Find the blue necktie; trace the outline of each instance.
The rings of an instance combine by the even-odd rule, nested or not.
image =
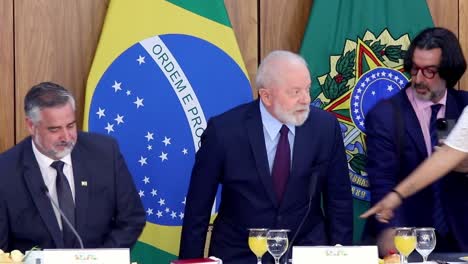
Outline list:
[[[434,201],[433,216],[434,226],[440,235],[445,235],[449,232],[444,211],[441,200],[441,186],[440,181],[436,181],[432,186],[434,194]],[[431,106],[430,131],[432,150],[438,143],[437,129],[436,127],[437,119],[437,115],[442,105],[440,104],[435,104]]]
[[[290,173],[290,147],[288,138],[288,134],[289,130],[287,126],[283,125],[280,131],[280,138],[277,147],[273,165],[272,172],[273,183],[275,192],[280,203],[282,200],[288,177]]]
[[[63,171],[63,168],[65,163],[59,160],[53,162],[50,166],[54,168],[57,172],[56,183],[57,195],[58,201],[60,208],[71,223],[73,225],[75,225],[75,205],[73,199],[72,192],[68,181]],[[63,240],[65,248],[71,248],[75,247],[76,238],[64,219],[61,216]]]

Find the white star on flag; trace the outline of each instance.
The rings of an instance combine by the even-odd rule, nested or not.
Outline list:
[[[156,214],[158,217],[158,218],[162,217],[163,213],[162,215],[162,211],[158,210]]]
[[[101,109],[100,106],[98,112],[95,113],[99,116],[99,119],[101,119],[101,117],[105,116],[105,109]]]
[[[141,105],[141,107],[144,106],[143,101],[145,99],[141,98],[141,100],[137,95],[137,98],[135,102],[133,103],[136,104],[137,108],[138,109]]]
[[[166,147],[167,145],[172,143],[170,142],[171,138],[167,138],[166,136],[163,138],[166,138],[162,141],[165,145]]]
[[[121,82],[114,81],[114,85],[111,87],[113,87],[115,92],[120,91],[118,90],[122,90],[121,86]]]
[[[170,212],[170,209],[168,207],[166,207],[165,212],[168,212],[166,213]]]
[[[120,125],[120,123],[124,123],[123,119],[124,117],[125,116],[120,116],[118,113],[117,116],[114,120],[117,122],[117,125]]]
[[[183,219],[184,218],[184,214],[182,211],[179,215],[180,219]]]
[[[143,180],[144,183],[147,184],[150,182],[149,177],[145,176]]]
[[[145,158],[142,156],[141,156],[139,161],[138,161],[141,165],[142,166],[146,164],[147,164],[147,160],[146,162],[147,158]]]
[[[188,154],[188,151],[185,147],[182,151],[183,154],[186,155]]]
[[[177,213],[174,211],[172,211],[171,215],[172,219],[176,218],[177,217]]]
[[[140,66],[142,63],[145,63],[145,57],[140,55],[139,54],[139,58],[137,60]]]
[[[154,133],[151,133],[148,131],[146,136],[145,137],[147,138],[147,142],[148,141],[155,139],[153,137]]]
[[[167,155],[169,154],[167,153],[162,152],[160,156],[158,157],[161,158],[162,163],[164,160],[168,160]]]
[[[127,90],[126,93],[127,96],[131,95],[131,91],[129,90]]]
[[[153,213],[153,209],[152,208],[148,208],[146,212],[147,212],[148,215],[152,215]]]
[[[107,127],[106,125],[105,130],[107,130],[107,133],[110,134],[110,132],[114,132],[113,126],[115,125],[108,123],[107,122]]]
[[[390,85],[388,85],[387,88],[387,89],[390,93],[394,88]]]
[[[161,206],[165,205],[165,199],[160,198],[158,202],[160,205]]]
[[[182,204],[184,204],[185,206],[186,202],[186,197],[184,197],[184,201],[183,199]]]
[[[144,196],[144,191],[143,190],[139,190],[139,194],[140,198]]]
[[[148,145],[147,148],[148,150],[152,150],[152,145]]]
[[[157,194],[157,190],[153,189],[152,190],[151,192],[152,196],[156,196]]]

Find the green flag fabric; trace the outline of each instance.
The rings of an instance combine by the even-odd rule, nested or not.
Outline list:
[[[358,217],[369,206],[369,184],[365,170],[366,154],[364,119],[366,112],[378,101],[396,94],[408,81],[409,75],[403,72],[403,58],[411,40],[422,29],[433,26],[432,18],[425,0],[315,0],[313,6],[300,51],[308,63],[312,78],[311,96],[313,105],[334,113],[340,122],[349,165],[349,174],[352,184],[351,188],[354,198],[354,242],[359,244],[364,224]]]
[[[235,106],[252,100],[252,92],[247,74],[223,0],[192,1],[172,0],[111,0],[108,9],[98,46],[88,79],[86,88],[84,129],[112,136],[117,139],[146,211],[147,223],[132,252],[132,259],[140,264],[166,263],[177,258],[187,190],[195,155],[200,145],[200,138],[210,117],[221,113]],[[212,212],[213,218],[217,213],[220,198],[218,194]]]

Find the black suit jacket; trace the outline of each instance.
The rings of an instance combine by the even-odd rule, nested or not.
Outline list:
[[[352,244],[352,221],[353,210],[351,188],[341,131],[337,121],[332,115],[322,110],[311,108],[310,115],[304,125],[296,127],[291,174],[288,180],[282,203],[279,205],[273,190],[273,184],[269,169],[259,104],[258,100],[238,107],[210,120],[202,138],[201,147],[197,153],[189,187],[181,240],[180,258],[194,258],[202,256],[209,219],[218,184],[222,184],[221,202],[218,215],[215,221],[211,239],[210,254],[221,258],[224,263],[255,263],[255,257],[248,247],[248,228],[260,227],[290,229],[290,239],[295,232],[307,209],[310,196],[312,200],[311,211],[294,245],[309,245]],[[323,211],[320,203],[323,197]]]
[[[145,224],[145,213],[129,172],[116,142],[108,136],[80,132],[75,146],[71,154],[75,185],[76,223],[76,229],[83,241],[85,247],[90,248],[109,247],[131,247],[135,243]],[[7,251],[18,249],[24,251],[36,246],[43,248],[63,248],[63,242],[60,229],[50,201],[45,193],[45,184],[32,149],[31,137],[28,137],[11,149],[0,155],[0,248]]]

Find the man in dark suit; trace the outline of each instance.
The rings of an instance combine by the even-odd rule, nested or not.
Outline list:
[[[129,172],[116,142],[107,136],[77,132],[75,114],[75,101],[71,94],[61,86],[51,83],[41,83],[31,88],[25,98],[26,123],[31,135],[0,156],[0,248],[7,251],[15,249],[28,250],[35,246],[42,248],[73,248],[80,247],[80,240],[73,232],[74,228],[82,240],[83,246],[89,248],[133,247],[145,224],[145,213]],[[58,208],[64,212],[65,218],[61,216]]]
[[[430,28],[421,32],[411,43],[404,60],[405,71],[411,73],[412,78],[409,86],[390,99],[377,104],[366,116],[367,149],[368,157],[367,170],[370,182],[371,204],[378,202],[435,150],[438,141],[434,125],[442,118],[455,121],[468,101],[468,93],[453,88],[466,70],[466,63],[460,46],[454,34],[444,28]],[[406,199],[402,206],[395,212],[395,217],[387,224],[377,223],[374,218],[370,224],[371,233],[377,236],[380,251],[383,256],[393,247],[394,230],[390,227],[400,226],[421,227],[436,227],[437,243],[436,251],[468,251],[468,200],[465,193],[468,189],[468,178],[454,171],[451,174],[417,194]]]
[[[285,51],[274,51],[265,58],[259,67],[256,82],[260,99],[237,107],[211,119],[202,137],[201,149],[197,152],[188,192],[182,234],[179,258],[197,258],[203,255],[206,233],[218,185],[222,185],[221,202],[212,233],[210,247],[210,255],[220,257],[224,263],[254,263],[256,258],[248,246],[248,228],[290,229],[289,238],[298,233],[294,245],[319,245],[352,244],[352,196],[341,130],[335,117],[324,111],[310,107],[309,89],[311,84],[310,75],[305,61],[299,55]],[[268,253],[263,256],[264,261],[272,261]],[[304,218],[304,223],[301,230],[297,229]]]

